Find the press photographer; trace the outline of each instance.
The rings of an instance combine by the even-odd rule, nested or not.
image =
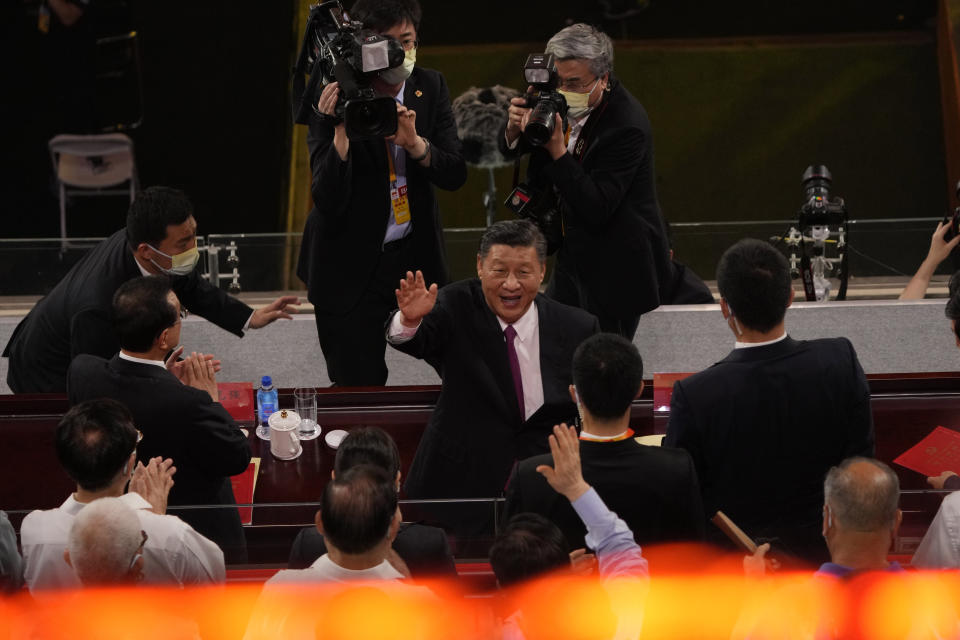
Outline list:
[[[670,273],[668,245],[656,195],[651,127],[643,106],[613,77],[613,46],[609,37],[586,24],[574,24],[555,34],[547,44],[545,53],[553,56],[552,68],[546,54],[541,62],[531,57],[525,66],[525,80],[531,84],[527,96],[513,99],[502,139],[502,151],[513,158],[529,153],[528,180],[506,201],[510,209],[527,202],[520,215],[535,217],[549,238],[556,233],[557,258],[546,294],[559,301],[583,308],[598,317],[603,331],[616,332],[631,340],[642,314],[660,305],[660,290],[668,285]],[[530,73],[537,65],[543,67],[539,75]]]
[[[394,290],[407,271],[421,269],[429,282],[446,283],[447,274],[439,212],[432,187],[456,190],[466,181],[466,171],[445,81],[440,73],[415,66],[421,10],[416,0],[358,0],[346,15],[337,2],[321,3],[317,21],[308,24],[322,30],[305,34],[301,60],[314,59],[310,80],[293,99],[297,115],[307,121],[314,207],[306,221],[297,274],[307,285],[309,299],[314,305],[319,339],[331,381],[340,386],[373,386],[386,384],[384,321],[396,305]],[[384,117],[384,99],[395,102],[396,120]],[[398,42],[404,53],[402,64],[390,58]],[[298,110],[302,96],[312,96],[317,100]],[[377,39],[377,35],[387,37],[394,45]]]

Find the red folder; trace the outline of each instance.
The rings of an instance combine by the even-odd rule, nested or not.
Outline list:
[[[235,383],[223,382],[217,382],[219,401],[235,420],[239,422],[253,422],[255,418],[253,388],[250,382]]]
[[[683,380],[696,372],[684,372],[682,373],[654,373],[653,378],[654,391],[653,392],[653,409],[655,413],[669,413],[672,394],[674,383],[679,380]]]
[[[246,470],[242,473],[231,477],[231,482],[235,500],[239,504],[252,504],[256,481],[260,462],[260,458],[252,458]],[[243,525],[248,525],[252,524],[252,507],[237,507]]]
[[[960,432],[937,426],[931,433],[914,446],[895,459],[895,463],[920,473],[926,476],[938,476],[944,471],[952,471],[960,473]]]

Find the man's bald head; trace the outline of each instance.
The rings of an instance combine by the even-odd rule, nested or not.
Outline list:
[[[824,485],[825,503],[829,508],[834,525],[846,530],[867,533],[883,531],[896,526],[900,488],[898,478],[891,468],[878,460],[861,457],[853,457],[845,460],[828,472]]]

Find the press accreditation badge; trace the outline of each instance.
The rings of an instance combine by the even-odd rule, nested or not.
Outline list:
[[[391,201],[396,225],[404,224],[410,221],[411,216],[407,194],[407,185],[403,185],[391,189]]]

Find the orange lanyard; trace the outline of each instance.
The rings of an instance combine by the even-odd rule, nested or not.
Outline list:
[[[389,175],[390,184],[393,185],[397,183],[397,177],[393,157],[393,152],[390,147],[391,146],[389,142],[385,140],[385,145],[388,159]]]

